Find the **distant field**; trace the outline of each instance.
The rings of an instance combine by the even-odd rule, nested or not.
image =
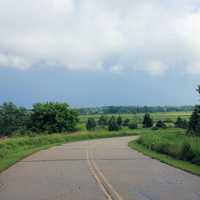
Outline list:
[[[166,121],[170,121],[175,122],[178,116],[179,116],[185,119],[189,119],[191,112],[159,112],[157,113],[150,113],[154,120],[154,121],[161,120]],[[126,118],[135,120],[136,118],[138,121],[138,123],[141,123],[144,115],[144,113],[138,113],[136,114],[121,114],[120,115],[123,119],[127,119]],[[81,115],[80,118],[80,123],[85,123],[86,121],[89,117],[94,117],[92,118],[98,119],[100,116],[100,114],[96,115],[96,114],[94,115]],[[113,116],[118,116],[119,114],[108,114],[104,116],[110,116],[108,117],[115,115]]]

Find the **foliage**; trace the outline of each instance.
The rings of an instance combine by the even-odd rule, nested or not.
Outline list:
[[[131,120],[127,118],[125,119],[124,120],[122,125],[124,126],[128,126],[130,121]]]
[[[120,115],[117,117],[117,123],[120,128],[122,124],[123,123],[122,118]]]
[[[192,106],[106,106],[102,107],[95,107],[81,108],[77,109],[81,115],[85,115],[104,114],[123,114],[121,113],[127,114],[144,113],[151,112],[149,113],[162,112],[178,112],[182,111],[185,112],[192,111],[194,107]]]
[[[193,135],[197,135],[200,136],[200,106],[198,105],[196,106],[195,107],[195,108],[193,112],[189,122],[188,133]]]
[[[157,120],[155,127],[158,128],[166,128],[166,124],[161,120],[159,120],[158,122]]]
[[[138,128],[137,123],[133,122],[130,122],[128,126],[129,129],[137,129]]]
[[[24,108],[22,107],[18,107],[12,103],[5,103],[1,106],[0,107],[0,136],[5,136],[12,135],[15,131],[25,129],[25,126],[28,119],[29,115],[28,111]]]
[[[108,124],[108,130],[111,131],[117,131],[121,128],[120,127],[117,122],[116,118],[113,116],[112,116],[109,121]]]
[[[175,123],[175,127],[180,128],[187,129],[188,128],[188,124],[187,120],[185,120],[180,117],[178,117]]]
[[[191,117],[190,120],[188,129],[188,133],[193,134],[191,135],[196,135],[200,136],[200,105],[196,105],[193,112]],[[200,84],[197,89],[197,91],[200,95]]]
[[[29,123],[28,124],[28,128],[35,132],[46,132],[51,133],[55,132],[74,131],[76,127],[76,125],[78,121],[78,113],[75,111],[69,108],[68,104],[64,103],[57,103],[49,102],[47,103],[38,103],[34,105],[33,104],[33,109],[31,114]]]
[[[98,124],[100,127],[104,127],[107,126],[108,122],[108,120],[106,116],[102,115],[101,115],[98,120]]]
[[[144,128],[148,128],[153,126],[153,121],[149,113],[146,113],[144,116],[143,122],[143,126]]]
[[[139,138],[137,142],[152,150],[156,151],[160,153],[166,154],[172,157],[188,161],[192,163],[199,164],[200,150],[200,138],[196,137],[191,137],[184,134],[183,130],[175,129],[167,129],[163,130],[160,130],[158,135],[154,133],[149,130],[149,133],[143,135]]]
[[[86,129],[89,130],[95,130],[96,126],[96,122],[94,118],[88,118],[86,125]]]

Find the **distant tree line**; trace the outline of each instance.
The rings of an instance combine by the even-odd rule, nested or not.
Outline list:
[[[189,111],[193,111],[194,107],[195,106],[105,106],[107,107],[82,108],[77,109],[78,112],[82,115],[101,114],[124,114],[128,113],[132,114],[139,113],[145,113],[164,112],[168,112]]]
[[[31,132],[40,133],[45,132],[49,133],[60,132],[70,132],[75,130],[78,122],[78,112],[72,109],[65,103],[58,103],[48,102],[46,103],[39,103],[35,104],[31,110],[22,107],[18,107],[12,103],[5,103],[0,106],[0,136],[9,136],[15,133],[24,133]]]

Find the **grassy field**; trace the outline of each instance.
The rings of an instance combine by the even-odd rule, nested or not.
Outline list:
[[[200,137],[195,137],[187,136],[184,130],[180,129],[170,128],[172,129],[168,129],[158,130],[154,131],[150,129],[142,130],[138,130],[138,134],[141,134],[140,138],[136,141],[130,142],[129,146],[137,150],[142,152],[147,155],[157,159],[161,161],[181,169],[200,175]]]
[[[134,135],[133,131],[127,130],[128,131],[123,130],[116,132],[109,132],[105,130],[98,130],[100,131],[93,132],[81,131],[83,132],[78,132],[71,134],[67,134],[63,133],[61,134],[41,135],[33,137],[28,136],[12,138],[1,139],[0,142],[0,172],[4,170],[18,161],[31,154],[40,150],[48,148],[54,146],[70,142],[100,138],[102,138],[124,136]]]
[[[178,116],[182,117],[184,119],[189,119],[191,112],[158,112],[156,113],[150,113],[152,117],[154,120],[155,121],[161,120],[166,121],[170,121],[175,122]],[[131,120],[133,119],[133,120],[137,119],[139,123],[142,122],[144,114],[145,113],[138,113],[136,114],[120,114],[120,116],[123,118],[121,119],[125,119],[127,118]],[[99,115],[81,115],[80,118],[80,123],[85,123],[88,118],[91,117],[95,118],[97,120],[101,115],[97,114]],[[109,117],[114,116],[118,116],[119,114],[108,114],[104,116],[108,116]]]

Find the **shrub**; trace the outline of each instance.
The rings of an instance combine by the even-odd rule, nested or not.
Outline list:
[[[149,128],[153,126],[153,121],[149,113],[147,113],[144,115],[143,124],[144,129],[145,128]]]
[[[50,102],[46,103],[38,103],[34,105],[33,104],[33,109],[31,114],[30,119],[28,126],[32,131],[39,132],[45,132],[45,131],[49,133],[58,132],[70,131],[74,131],[77,123],[78,121],[78,113],[73,110],[69,108],[68,104],[64,103],[57,103]]]
[[[166,128],[166,125],[163,121],[159,120],[159,122],[158,120],[155,126],[155,127],[160,128]]]
[[[191,150],[191,147],[189,143],[186,142],[182,144],[181,149],[179,154],[180,158],[180,159],[185,160],[192,160],[195,156],[194,152]]]
[[[86,125],[87,130],[95,130],[96,126],[96,122],[94,118],[88,118]]]
[[[137,123],[133,122],[131,122],[130,124],[129,122],[128,128],[131,129],[137,129],[138,125],[137,127]]]
[[[126,118],[123,122],[123,126],[128,126],[130,121],[131,120],[127,118],[127,120]]]
[[[120,127],[117,123],[116,118],[113,116],[112,116],[109,121],[108,124],[108,130],[111,131],[117,131],[121,128]]]
[[[181,117],[178,117],[175,123],[175,127],[180,128],[187,129],[188,127],[188,123],[185,119],[184,121]]]
[[[107,117],[106,117],[103,115],[101,115],[98,121],[98,125],[102,127],[105,127],[108,123]]]
[[[1,106],[0,107],[0,137],[3,136],[7,136],[11,135],[16,131],[20,130],[21,129],[25,129],[27,121],[29,117],[29,113],[25,108],[21,107],[17,107],[15,104],[11,103],[5,103]]]

